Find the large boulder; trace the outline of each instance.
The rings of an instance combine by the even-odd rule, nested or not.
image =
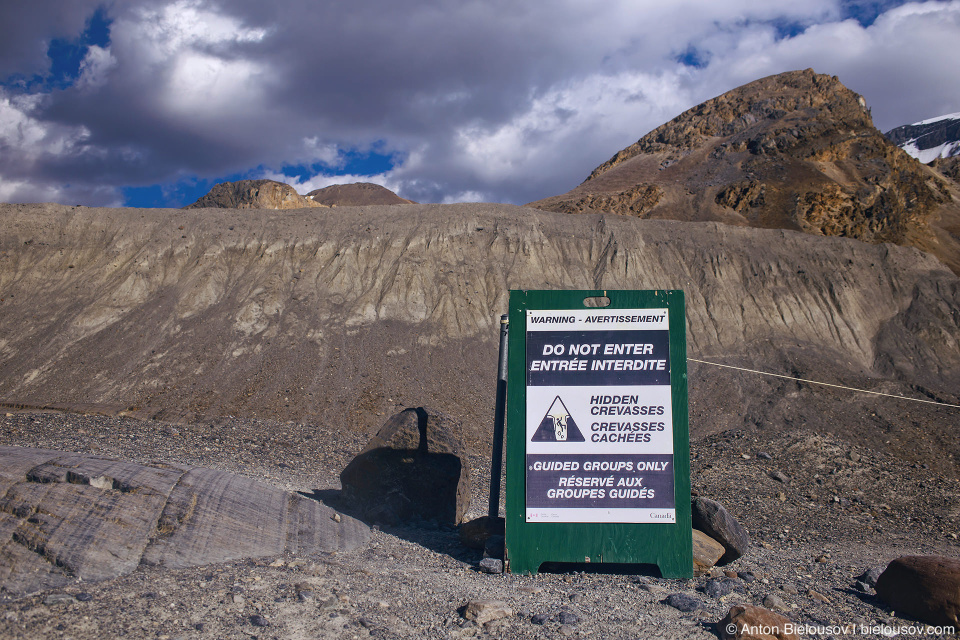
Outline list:
[[[458,421],[438,411],[421,407],[406,409],[390,418],[364,448],[340,474],[345,506],[367,520],[387,524],[395,524],[406,521],[429,520],[444,524],[459,525],[470,505],[469,467],[461,437],[461,426]]]
[[[899,614],[906,614],[930,624],[960,626],[960,561],[942,556],[903,556],[892,561],[878,578],[876,584],[877,595]]]
[[[691,508],[692,524],[693,528],[703,532],[724,546],[725,552],[717,563],[721,565],[728,564],[745,554],[749,547],[749,537],[747,533],[736,520],[719,502],[701,497],[697,497],[692,500]]]
[[[267,555],[351,550],[369,541],[369,527],[354,519],[340,515],[326,505],[244,477],[213,469],[157,463],[146,466],[100,456],[15,447],[0,447],[0,601],[82,580],[89,583],[126,574],[143,565],[179,568]]]

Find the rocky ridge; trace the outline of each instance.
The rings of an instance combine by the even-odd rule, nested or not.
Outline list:
[[[818,74],[806,69],[760,79],[698,105],[649,133],[594,170],[584,182],[570,192],[530,203],[540,209],[572,213],[606,211],[645,218],[721,221],[733,225],[800,230],[819,235],[852,237],[869,242],[889,242],[922,248],[935,254],[956,272],[960,272],[960,192],[957,185],[925,167],[891,143],[874,127],[864,99],[842,85],[837,78]]]
[[[289,184],[263,179],[220,183],[211,188],[210,192],[184,209],[210,208],[263,209],[284,210],[328,206],[299,195]]]
[[[913,157],[926,164],[930,164],[936,159],[945,159],[960,156],[960,113],[933,118],[909,125],[904,125],[891,130],[884,134],[891,142],[902,148]]]
[[[416,202],[402,198],[387,188],[377,184],[369,183],[354,183],[333,185],[309,192],[306,197],[317,203],[329,206],[360,206],[406,204],[417,204]]]
[[[687,298],[688,352],[691,358],[928,400],[960,404],[960,281],[933,258],[913,249],[777,230],[760,230],[719,224],[645,220],[615,215],[568,215],[502,205],[408,205],[357,208],[347,217],[331,209],[276,211],[87,209],[47,205],[7,205],[2,209],[7,231],[0,239],[0,400],[12,407],[60,406],[185,422],[229,416],[287,420],[319,420],[333,428],[369,434],[404,406],[432,406],[462,421],[465,442],[479,451],[488,449],[499,323],[510,289],[683,289]],[[808,429],[852,435],[881,450],[897,451],[953,474],[960,447],[952,433],[956,418],[948,409],[792,382],[689,362],[691,429],[699,436],[741,427],[750,431]]]

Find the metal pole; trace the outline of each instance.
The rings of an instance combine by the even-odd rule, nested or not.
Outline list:
[[[500,322],[499,364],[496,392],[496,400],[494,426],[494,435],[491,466],[490,492],[488,514],[490,518],[497,518],[499,514],[499,508],[501,484],[501,474],[503,451],[505,409],[507,386],[507,352],[509,321],[507,314],[502,314]]]

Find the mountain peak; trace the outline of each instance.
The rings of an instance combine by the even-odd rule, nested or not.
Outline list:
[[[378,184],[361,182],[350,184],[338,184],[308,192],[307,197],[316,203],[328,206],[359,206],[405,204],[416,204],[415,202],[400,197],[392,191]]]
[[[265,179],[218,183],[209,192],[185,209],[204,208],[271,209],[295,209],[324,206],[298,194],[293,187],[287,184]]]
[[[798,230],[820,235],[847,236],[870,242],[898,242],[930,250],[960,272],[960,239],[955,228],[960,220],[960,207],[952,200],[947,182],[893,145],[874,127],[866,101],[835,78],[806,69],[763,78],[706,101],[657,128],[595,169],[582,184],[565,194],[530,203],[537,208],[569,213],[615,213],[646,218],[718,221],[735,225]],[[935,219],[941,228],[930,228]]]

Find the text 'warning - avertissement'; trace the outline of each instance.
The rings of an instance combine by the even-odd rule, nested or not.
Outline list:
[[[527,522],[611,522],[632,523],[675,522],[673,434],[668,309],[637,309],[603,313],[595,310],[548,311],[527,309],[526,346],[526,518]]]

